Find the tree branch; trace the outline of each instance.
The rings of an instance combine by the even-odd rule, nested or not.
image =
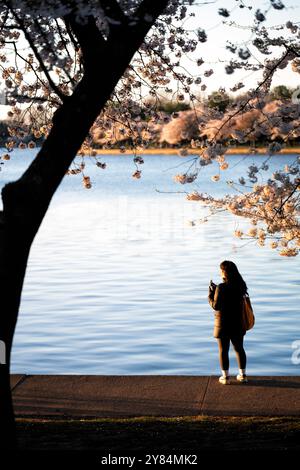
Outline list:
[[[105,14],[107,21],[109,24],[109,39],[113,35],[116,30],[120,30],[122,28],[124,32],[128,25],[129,18],[124,12],[120,6],[117,0],[98,0]]]
[[[69,28],[73,32],[76,37],[82,52],[83,62],[84,67],[87,72],[90,68],[94,69],[95,59],[96,57],[96,61],[100,60],[100,56],[101,52],[105,46],[106,42],[103,37],[96,24],[96,19],[92,16],[88,16],[86,24],[82,24],[76,20],[76,15],[72,13],[65,16],[64,19],[66,25],[67,31]]]
[[[14,49],[16,57],[18,57],[22,59],[31,69],[35,76],[38,81],[45,87],[48,85],[40,78],[32,64],[24,57],[20,54],[17,48],[15,41],[11,41],[10,44],[13,44]]]
[[[153,2],[153,0],[143,0],[133,14],[128,19],[128,26],[122,24],[115,28],[110,36],[108,41],[113,50],[119,50],[119,54],[122,49],[127,56],[130,50],[132,55],[137,52],[146,36],[151,28],[153,26],[159,15],[163,14],[164,11],[170,0],[161,0],[158,2]],[[126,41],[123,40],[126,36]]]
[[[137,8],[134,15],[138,20],[142,22],[151,23],[151,27],[159,16],[164,13],[164,11],[168,5],[169,1],[164,0],[157,2],[153,2],[153,0],[143,0]]]
[[[49,84],[52,89],[63,102],[67,97],[57,86],[52,79],[48,70],[43,60],[40,55],[38,50],[25,25],[22,19],[15,13],[14,9],[11,8],[11,11],[17,22],[22,30],[24,35],[37,59],[41,68],[47,79]]]
[[[74,36],[71,28],[69,23],[64,20],[65,25],[66,26],[66,30],[69,36],[75,50],[76,51],[78,51],[79,47],[79,46],[78,42]]]
[[[162,14],[169,0],[162,0],[155,2],[144,0],[135,15],[137,20],[135,25],[129,26],[126,36],[120,38],[116,32],[109,40],[105,41],[98,29],[94,17],[89,17],[85,25],[79,24],[73,13],[64,19],[70,24],[78,40],[84,54],[85,66],[83,77],[76,87],[73,93],[54,114],[52,127],[39,153],[19,180],[8,184],[2,189],[3,206],[5,213],[10,217],[17,218],[29,237],[33,240],[46,212],[52,197],[85,139],[93,123],[105,105],[115,88],[118,82],[128,67],[135,53],[140,47],[145,37],[160,14]]]
[[[120,6],[117,0],[99,0],[99,2],[104,12],[108,17],[114,21],[118,22],[119,24],[122,23],[126,24],[128,22],[128,18]]]

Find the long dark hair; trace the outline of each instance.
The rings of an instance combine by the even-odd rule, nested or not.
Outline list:
[[[224,260],[224,261],[220,263],[220,267],[225,274],[225,282],[227,282],[231,284],[240,288],[243,294],[247,292],[247,286],[241,275],[238,270],[237,266],[232,261]]]

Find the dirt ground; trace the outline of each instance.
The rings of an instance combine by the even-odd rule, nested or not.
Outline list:
[[[29,451],[73,451],[77,450],[86,451],[95,451],[102,455],[110,453],[112,455],[128,455],[141,453],[180,454],[189,452],[218,451],[226,450],[233,451],[259,451],[263,450],[290,451],[300,451],[300,419],[296,417],[271,418],[267,417],[221,417],[202,417],[156,418],[147,417],[141,418],[117,419],[77,420],[41,420],[17,419],[17,426],[19,449]]]

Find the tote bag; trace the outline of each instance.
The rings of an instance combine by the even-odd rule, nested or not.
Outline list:
[[[244,294],[243,298],[242,309],[242,323],[244,330],[248,330],[252,329],[255,323],[255,318],[252,307],[249,295],[248,294]]]

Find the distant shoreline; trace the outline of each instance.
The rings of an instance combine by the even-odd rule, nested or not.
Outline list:
[[[96,151],[98,155],[164,155],[180,155],[179,151],[183,150],[183,149],[177,148],[147,148],[149,149],[140,150],[135,152],[131,149],[127,149],[122,152],[118,149],[93,149],[93,152]],[[251,147],[241,147],[239,148],[229,148],[226,153],[228,155],[267,155],[267,147],[256,148],[254,153]],[[287,147],[283,148],[280,152],[274,152],[275,155],[282,154],[290,154],[294,155],[299,154],[300,156],[300,146],[298,147]],[[193,155],[199,155],[201,151],[198,149],[190,148],[185,150],[187,151],[187,155],[181,157]],[[0,146],[0,151],[7,152],[6,148]],[[86,150],[84,154],[89,156],[91,152]],[[40,150],[41,146],[37,146],[35,150]]]
[[[141,155],[178,155],[181,149],[173,148],[149,148],[141,151],[137,151],[136,154]],[[267,148],[265,147],[255,149],[255,154],[250,147],[244,147],[242,148],[231,148],[225,153],[228,155],[236,155],[240,154],[245,155],[256,155],[258,154],[267,155]],[[117,149],[97,149],[97,154],[108,155],[132,155],[135,153],[131,150],[126,149],[123,153]],[[279,152],[275,152],[275,154],[300,154],[300,147],[286,147]],[[187,156],[192,155],[196,155],[200,153],[200,149],[187,149]]]

